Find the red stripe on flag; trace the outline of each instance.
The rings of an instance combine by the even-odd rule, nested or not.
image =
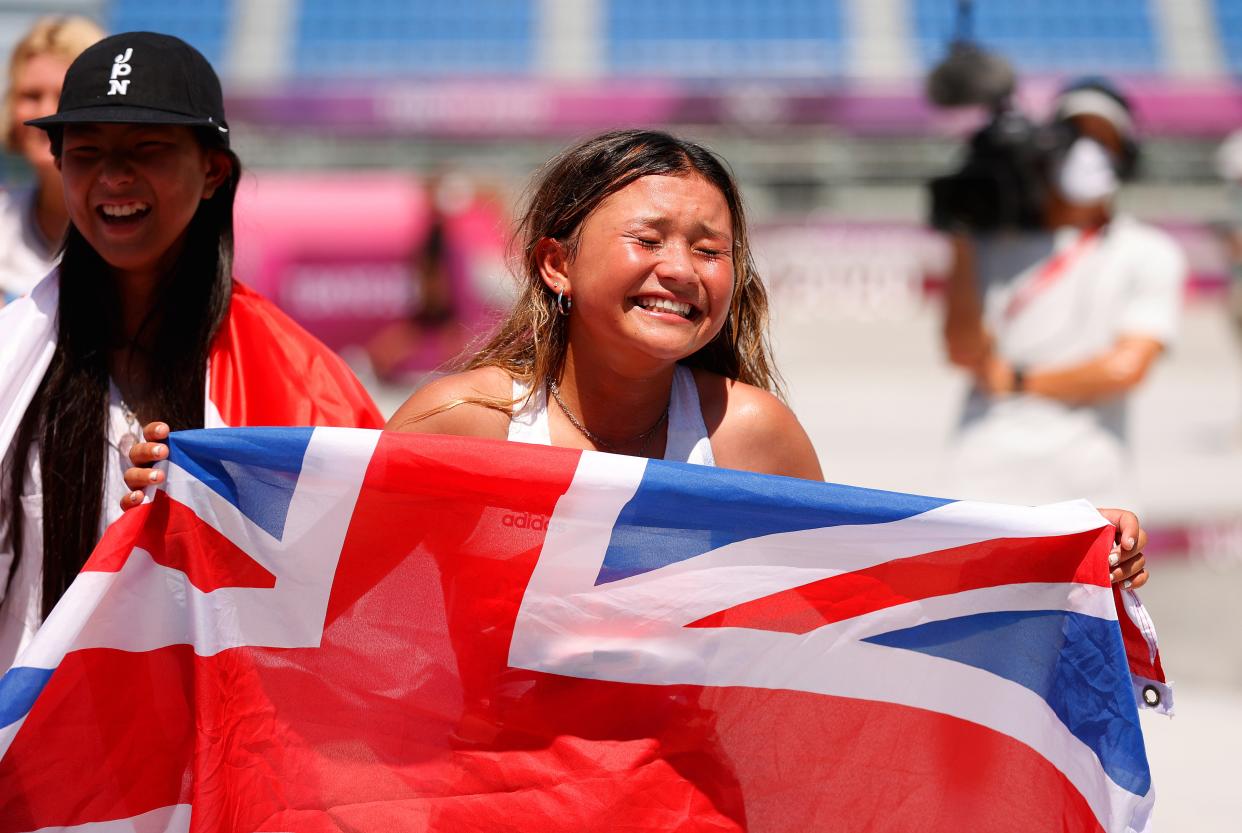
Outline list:
[[[690,623],[687,627],[733,627],[801,634],[838,621],[917,600],[969,590],[1018,583],[1045,582],[1073,582],[1108,586],[1106,559],[1114,537],[1112,526],[1069,535],[1052,537],[996,539],[886,562],[869,568],[829,578],[747,602]]]
[[[214,528],[204,522],[189,508],[159,491],[152,502],[131,510],[110,529],[83,569],[104,572],[116,572],[121,569],[135,547],[145,549],[156,563],[183,572],[195,587],[206,593],[224,587],[271,588],[275,586],[275,576]]]
[[[152,504],[143,504],[122,514],[120,518],[105,529],[103,536],[83,567],[81,571],[118,572],[124,565],[132,548],[132,542],[139,533],[151,510]]]
[[[131,653],[110,649],[91,649],[69,653],[57,668],[0,763],[0,833],[8,833],[131,817],[154,809],[190,800],[189,766],[196,739],[192,684],[196,673],[194,655],[189,646],[174,646],[147,652]],[[224,684],[228,681],[212,679],[211,684]]]
[[[1151,680],[1165,682],[1165,677],[1158,651],[1153,658],[1151,649],[1141,630],[1128,613],[1124,604],[1121,587],[1114,585],[1114,599],[1122,634],[1125,649],[1130,669],[1133,674]]]
[[[410,555],[428,552],[461,553],[460,569],[471,572],[471,597],[506,610],[510,618],[505,632],[488,641],[489,647],[507,657],[509,636],[530,575],[536,563],[548,520],[572,481],[581,452],[508,442],[441,436],[411,436],[385,432],[381,435],[354,512],[326,614],[330,624]],[[409,481],[412,472],[429,485],[423,492],[414,492]],[[480,471],[490,471],[486,481],[476,474]]]

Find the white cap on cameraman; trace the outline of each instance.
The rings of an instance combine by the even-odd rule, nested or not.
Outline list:
[[[1057,99],[1055,114],[1058,120],[1087,115],[1096,116],[1108,120],[1123,138],[1133,138],[1134,124],[1130,112],[1120,101],[1102,90],[1085,87],[1068,90]]]

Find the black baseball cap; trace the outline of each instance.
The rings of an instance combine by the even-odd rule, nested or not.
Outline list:
[[[76,123],[165,124],[215,128],[222,142],[228,146],[228,131],[220,82],[209,62],[198,50],[177,37],[153,32],[128,32],[105,38],[84,51],[67,69],[56,114],[24,123],[50,131]]]

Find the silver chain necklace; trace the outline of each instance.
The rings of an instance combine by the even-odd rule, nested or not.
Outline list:
[[[123,456],[127,457],[133,445],[144,440],[141,424],[135,411],[128,403],[120,392],[120,387],[116,387],[117,397],[125,424],[125,432],[120,438],[116,446]]]
[[[640,441],[644,441],[640,451],[645,452],[650,439],[666,420],[669,413],[669,403],[665,408],[656,422],[649,428],[637,435],[614,444],[600,437],[589,430],[575,415],[564,402],[560,394],[556,381],[548,380],[548,389],[564,414],[575,428],[594,444],[610,451],[615,451],[621,446]]]
[[[122,396],[119,401],[123,416],[127,424],[131,426],[136,424],[140,424],[135,410],[131,408],[127,401]]]

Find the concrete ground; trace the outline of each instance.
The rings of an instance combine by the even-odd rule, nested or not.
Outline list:
[[[1152,582],[1141,593],[1157,626],[1166,673],[1175,684],[1175,715],[1171,720],[1148,712],[1142,720],[1157,798],[1153,829],[1158,832],[1235,833],[1241,828],[1237,781],[1240,771],[1238,752],[1242,744],[1242,642],[1232,618],[1242,586],[1242,568],[1237,564],[1222,568],[1190,560],[1163,562],[1157,554]]]
[[[1188,307],[1179,346],[1162,360],[1133,402],[1133,486],[1145,526],[1199,527],[1180,551],[1149,550],[1153,581],[1142,593],[1159,630],[1166,673],[1175,684],[1176,718],[1145,714],[1143,720],[1158,797],[1154,830],[1234,833],[1242,827],[1237,818],[1237,752],[1242,746],[1242,643],[1232,616],[1242,592],[1242,352],[1219,305],[1203,302]],[[838,297],[786,299],[777,285],[774,292],[773,340],[778,364],[785,376],[790,403],[809,432],[829,480],[870,487],[947,496],[943,454],[967,382],[941,359],[938,309],[914,297],[875,307],[845,303]],[[391,413],[409,391],[404,388],[375,388],[380,407]]]

